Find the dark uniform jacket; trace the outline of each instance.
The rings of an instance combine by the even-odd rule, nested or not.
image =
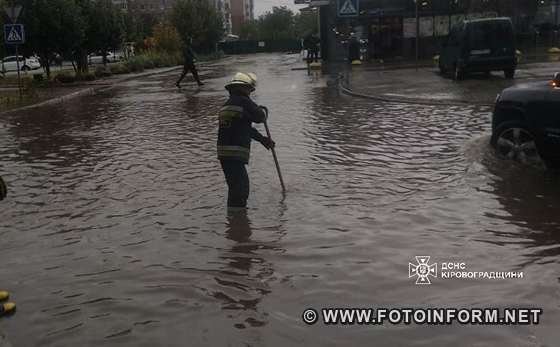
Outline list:
[[[219,131],[217,144],[218,146],[218,159],[223,160],[233,160],[248,163],[250,154],[251,139],[261,141],[265,138],[256,129],[252,127],[252,123],[263,123],[266,119],[266,113],[255,103],[247,96],[232,92],[229,99],[221,109],[219,113]]]

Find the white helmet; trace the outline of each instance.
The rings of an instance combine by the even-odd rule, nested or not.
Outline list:
[[[230,87],[238,85],[245,86],[250,88],[251,92],[255,90],[257,83],[257,76],[253,73],[245,73],[240,72],[236,73],[232,80],[225,85],[225,88],[229,90]]]

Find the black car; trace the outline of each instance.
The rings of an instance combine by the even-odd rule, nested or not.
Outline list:
[[[507,158],[530,164],[542,160],[550,168],[560,168],[560,73],[557,73],[552,81],[525,84],[505,89],[497,98],[493,115],[491,143],[500,155]]]
[[[442,74],[451,72],[456,80],[461,80],[468,72],[480,72],[489,73],[493,71],[503,71],[506,78],[514,78],[517,62],[513,26],[510,18],[490,18],[464,21],[454,26],[443,43],[439,61],[439,67]]]

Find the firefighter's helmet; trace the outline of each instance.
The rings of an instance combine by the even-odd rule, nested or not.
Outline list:
[[[251,91],[251,92],[255,90],[257,83],[257,76],[253,73],[245,73],[239,72],[237,73],[236,73],[232,80],[226,84],[225,88],[229,90],[231,87],[236,86],[243,86],[248,87]]]

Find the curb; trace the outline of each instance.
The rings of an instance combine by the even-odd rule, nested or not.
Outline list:
[[[3,115],[47,106],[61,104],[69,101],[78,98],[88,95],[94,95],[102,91],[106,91],[114,88],[126,82],[139,78],[160,74],[162,74],[177,70],[182,69],[182,66],[176,66],[165,70],[154,71],[136,74],[117,80],[113,84],[94,87],[88,87],[78,91],[58,97],[34,104],[25,106],[10,110],[0,112],[0,115]]]
[[[492,107],[495,105],[491,103],[472,103],[465,100],[460,100],[438,101],[434,100],[430,101],[421,100],[421,99],[389,97],[376,95],[371,95],[359,93],[354,91],[343,84],[341,78],[339,78],[339,88],[342,92],[344,94],[354,97],[372,100],[389,103],[412,104],[418,105],[437,106],[473,106]]]

